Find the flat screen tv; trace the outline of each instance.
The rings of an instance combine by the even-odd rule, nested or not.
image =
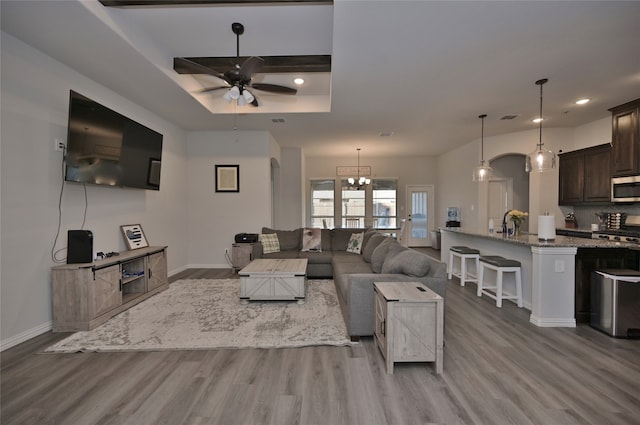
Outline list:
[[[159,190],[163,135],[140,124],[74,91],[70,91],[67,149],[65,160],[65,181],[154,190]]]

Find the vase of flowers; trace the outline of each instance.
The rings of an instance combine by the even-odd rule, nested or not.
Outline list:
[[[528,216],[528,213],[526,212],[521,211],[517,210],[513,210],[509,212],[509,218],[511,222],[512,220],[514,227],[514,236],[519,236],[520,232],[520,228],[522,224]]]

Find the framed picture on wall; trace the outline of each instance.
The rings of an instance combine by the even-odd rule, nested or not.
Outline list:
[[[144,233],[140,224],[133,224],[131,225],[124,225],[120,226],[125,241],[129,250],[132,250],[149,246]]]
[[[215,192],[239,192],[239,165],[215,165]]]

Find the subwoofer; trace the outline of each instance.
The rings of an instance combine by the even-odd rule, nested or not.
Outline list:
[[[85,230],[68,230],[67,251],[67,264],[85,263],[89,263],[93,262],[93,235],[91,231]]]

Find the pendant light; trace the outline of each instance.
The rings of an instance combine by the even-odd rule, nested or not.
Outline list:
[[[370,179],[364,177],[360,177],[359,175],[360,167],[360,152],[361,148],[357,148],[358,159],[357,160],[357,180],[353,178],[348,178],[348,182],[351,187],[357,189],[355,190],[360,190],[364,189],[366,185],[370,184]]]
[[[492,169],[489,165],[485,163],[483,156],[483,152],[484,124],[484,119],[488,116],[484,114],[477,116],[482,120],[481,141],[481,158],[479,166],[474,169],[473,174],[473,182],[482,182],[487,181],[491,178],[492,174]]]
[[[538,118],[539,120],[539,141],[535,150],[526,157],[526,162],[525,166],[526,172],[542,172],[551,171],[554,167],[555,169],[556,157],[552,151],[545,149],[542,139],[542,123],[543,117],[542,113],[543,91],[543,85],[548,82],[548,79],[541,79],[535,82],[535,84],[540,86],[540,114]]]

